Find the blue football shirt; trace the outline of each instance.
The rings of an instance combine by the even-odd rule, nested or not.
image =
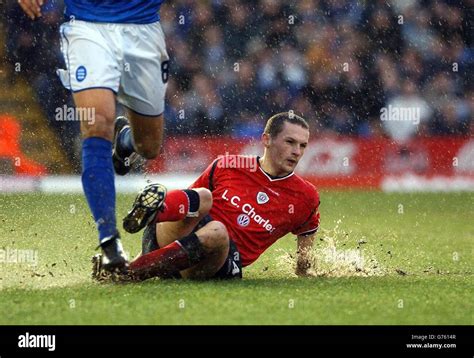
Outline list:
[[[159,21],[159,9],[164,0],[65,0],[65,14],[66,20],[73,19],[93,22],[114,23],[124,23],[147,24]]]

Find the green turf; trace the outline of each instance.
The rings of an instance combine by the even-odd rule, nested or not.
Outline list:
[[[322,227],[315,248],[319,277],[297,279],[292,273],[295,242],[291,236],[281,240],[271,248],[254,264],[244,270],[244,280],[230,282],[150,281],[138,284],[96,284],[90,280],[90,258],[96,251],[95,229],[82,195],[4,195],[0,197],[0,314],[0,324],[390,324],[473,324],[473,298],[474,194],[386,194],[375,192],[323,192],[321,205]],[[16,262],[5,254],[16,250],[32,250],[38,256],[37,265]],[[360,255],[364,258],[363,268],[349,261],[327,261],[330,247],[342,258]],[[133,256],[140,249],[139,236],[126,235],[123,243]],[[119,218],[126,212],[132,197],[119,196]]]

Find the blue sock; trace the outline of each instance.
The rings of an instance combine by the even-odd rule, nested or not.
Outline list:
[[[105,139],[97,137],[91,137],[83,140],[82,151],[82,182],[85,195],[91,211],[98,228],[100,242],[106,238],[117,234],[115,211],[115,194],[114,171],[112,159],[112,143]]]
[[[130,127],[126,127],[118,134],[117,147],[116,149],[120,157],[123,158],[129,157],[135,151],[133,138],[131,129]]]

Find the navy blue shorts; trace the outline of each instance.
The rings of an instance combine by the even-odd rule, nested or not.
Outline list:
[[[229,250],[227,258],[223,265],[219,270],[212,278],[221,279],[227,279],[242,278],[242,265],[240,257],[240,253],[237,247],[233,241],[229,239]],[[192,232],[195,232],[213,220],[211,216],[207,214],[198,224]]]

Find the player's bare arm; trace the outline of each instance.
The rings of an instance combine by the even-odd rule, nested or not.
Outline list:
[[[27,15],[29,17],[33,20],[37,18],[42,16],[41,10],[41,6],[45,3],[45,0],[18,0],[18,2],[20,6]]]
[[[316,237],[316,233],[309,235],[301,235],[297,236],[297,257],[296,274],[301,277],[310,276],[309,271],[311,267],[311,254],[314,241],[315,237]]]

